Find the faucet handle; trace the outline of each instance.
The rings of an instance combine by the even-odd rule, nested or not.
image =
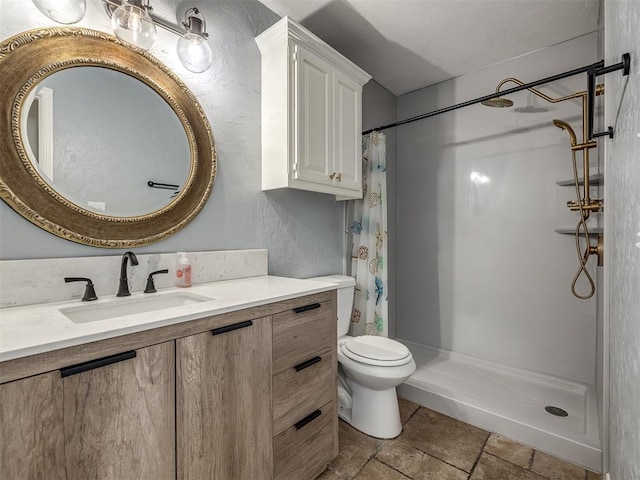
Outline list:
[[[64,277],[65,283],[84,281],[87,282],[84,294],[82,301],[90,301],[97,300],[98,298],[95,292],[94,285],[91,279],[82,277]]]
[[[165,269],[161,270],[155,271],[149,274],[144,292],[145,293],[153,293],[157,291],[154,284],[153,275],[160,274],[166,274],[169,272],[168,269]]]

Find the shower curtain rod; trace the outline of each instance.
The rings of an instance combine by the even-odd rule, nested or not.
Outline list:
[[[589,141],[596,137],[607,135],[613,139],[613,127],[609,126],[606,131],[593,134],[593,125],[595,90],[595,77],[618,70],[623,70],[623,75],[628,75],[630,70],[630,53],[623,53],[621,62],[604,68],[604,59],[593,64],[548,77],[532,82],[488,95],[440,109],[376,128],[370,129],[362,132],[363,135],[376,131],[380,131],[431,117],[488,100],[524,90],[579,74],[584,73],[588,74],[587,90],[588,110],[588,138],[584,141]]]

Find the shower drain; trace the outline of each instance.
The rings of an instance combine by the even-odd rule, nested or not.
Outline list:
[[[568,415],[567,411],[558,407],[554,406],[545,406],[545,411],[552,415],[560,417],[567,417]]]

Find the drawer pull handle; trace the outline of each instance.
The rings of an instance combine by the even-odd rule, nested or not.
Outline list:
[[[295,308],[292,310],[296,313],[300,313],[305,312],[311,310],[317,309],[321,307],[321,303],[315,303],[308,305],[304,306]]]
[[[229,325],[222,327],[217,328],[212,330],[212,335],[217,335],[225,333],[239,329],[248,327],[253,325],[253,323],[250,319],[239,323]]]
[[[136,357],[136,351],[129,351],[99,359],[98,359],[67,367],[60,369],[61,376],[62,378],[98,368],[116,363]]]
[[[306,417],[295,424],[295,429],[299,430],[317,418],[322,414],[321,410],[318,409],[310,414]]]
[[[320,356],[316,356],[293,367],[298,372],[315,364],[321,361],[321,357]]]

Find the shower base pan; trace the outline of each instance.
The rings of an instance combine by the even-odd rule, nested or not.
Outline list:
[[[398,387],[399,396],[436,411],[489,431],[495,432],[519,442],[582,466],[596,472],[601,472],[601,453],[596,391],[594,387],[489,362],[453,352],[444,351],[401,339],[396,339],[409,347],[417,366],[416,371],[405,383]],[[566,417],[555,415],[546,411],[558,412],[557,408],[567,413]]]

